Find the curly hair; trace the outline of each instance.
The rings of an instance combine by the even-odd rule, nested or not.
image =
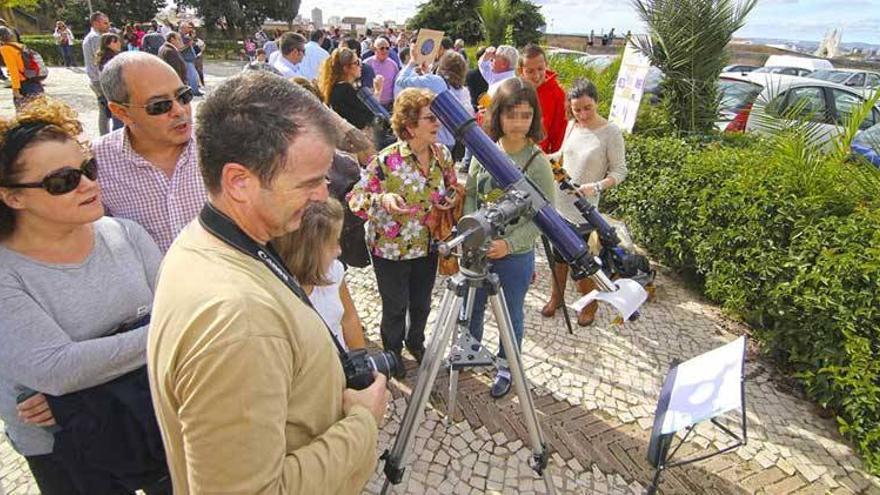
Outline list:
[[[272,244],[287,267],[300,284],[316,286],[326,285],[330,283],[324,271],[324,267],[320,266],[321,256],[316,255],[324,250],[330,242],[338,242],[344,219],[344,209],[339,201],[331,197],[323,202],[316,202],[309,205],[303,215],[300,227],[296,230],[273,240]]]
[[[399,139],[404,140],[413,138],[407,128],[409,126],[417,126],[419,120],[421,109],[430,105],[435,97],[434,93],[427,89],[413,88],[407,88],[400,92],[394,103],[394,111],[391,118],[391,126],[394,133]]]
[[[457,52],[450,50],[441,56],[438,65],[437,75],[441,76],[453,89],[459,89],[464,85],[468,66],[464,58]]]
[[[0,186],[15,183],[24,168],[20,158],[23,152],[37,144],[45,142],[64,142],[70,140],[78,141],[78,137],[82,132],[82,125],[77,119],[77,113],[64,102],[44,97],[38,97],[27,103],[16,116],[10,119],[0,119]],[[0,200],[0,240],[7,238],[14,232],[16,224],[16,212]]]
[[[330,99],[334,86],[339,82],[344,80],[344,74],[345,68],[356,60],[359,60],[357,53],[346,47],[340,47],[333,50],[330,56],[323,61],[320,68],[318,79],[318,87],[322,95],[324,103],[330,105]]]

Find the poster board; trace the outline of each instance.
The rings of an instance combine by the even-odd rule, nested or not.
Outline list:
[[[609,119],[621,129],[627,132],[631,132],[634,126],[644,91],[645,82],[650,68],[650,60],[631,44],[627,43],[615,87]]]
[[[433,64],[439,51],[441,42],[444,35],[443,31],[432,30],[428,29],[420,29],[416,40],[415,51],[412,55],[413,59],[417,65],[427,64],[428,65]]]

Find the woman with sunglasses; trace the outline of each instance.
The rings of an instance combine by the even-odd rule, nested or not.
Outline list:
[[[144,229],[131,221],[104,217],[95,161],[88,156],[87,148],[76,140],[82,129],[72,109],[62,103],[39,98],[23,108],[15,119],[0,121],[0,345],[0,416],[13,445],[26,459],[42,494],[129,493],[135,490],[120,485],[115,473],[101,472],[84,484],[82,477],[86,475],[65,449],[55,451],[59,443],[71,447],[64,418],[86,412],[67,403],[73,396],[129,374],[145,365],[147,326],[161,253]],[[118,446],[125,435],[115,434],[113,444],[79,446],[105,451]],[[152,486],[147,493],[170,493],[170,486]],[[152,419],[152,406],[140,411]],[[90,449],[73,449],[76,456]],[[101,490],[84,488],[99,483]],[[97,435],[86,441],[98,442]]]
[[[356,53],[347,47],[341,47],[334,50],[328,58],[323,61],[319,72],[318,85],[326,104],[356,128],[364,130],[372,124],[374,115],[357,96],[357,89],[355,85],[361,76],[361,62]],[[382,79],[377,77],[374,82],[374,95],[380,95],[382,87]]]
[[[369,221],[367,237],[382,303],[381,335],[384,349],[400,356],[404,343],[412,356],[420,363],[424,352],[424,329],[430,309],[431,294],[438,266],[438,257],[433,248],[434,239],[429,226],[432,217],[457,205],[464,191],[458,184],[451,156],[447,148],[436,141],[440,123],[429,107],[435,95],[428,90],[409,88],[398,94],[391,120],[392,127],[399,140],[381,151],[370,163],[348,197],[351,210],[357,215]],[[408,312],[410,325],[407,331],[406,325]]]

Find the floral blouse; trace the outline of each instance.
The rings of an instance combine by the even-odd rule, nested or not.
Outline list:
[[[431,146],[432,159],[427,176],[420,169],[417,159],[406,142],[398,141],[379,152],[362,172],[360,180],[347,196],[352,212],[362,218],[369,221],[367,232],[367,243],[372,254],[387,260],[408,260],[427,256],[430,249],[431,237],[426,223],[433,205],[442,201],[447,188],[458,183],[451,154],[445,146],[435,144]],[[402,197],[411,212],[402,214],[392,214],[381,205],[381,196],[386,193],[395,193]]]

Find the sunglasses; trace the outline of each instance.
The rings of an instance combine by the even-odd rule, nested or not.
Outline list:
[[[161,115],[169,112],[173,106],[173,100],[169,99],[164,100],[154,101],[146,105],[135,105],[117,102],[119,105],[132,108],[143,108],[148,115],[155,116]],[[174,100],[178,101],[181,105],[187,105],[193,100],[194,96],[191,88],[183,88],[175,95]]]
[[[387,51],[391,48],[390,47],[384,46],[376,48],[379,51]]]
[[[2,184],[0,187],[13,188],[40,188],[44,189],[51,195],[62,195],[70,192],[76,189],[79,185],[83,175],[93,181],[97,179],[98,172],[97,167],[97,162],[93,157],[84,161],[79,168],[66,167],[48,174],[40,182],[12,184]]]
[[[439,120],[437,116],[435,115],[426,115],[428,116],[420,117],[419,120],[426,120],[433,124],[437,123]]]
[[[352,62],[347,65],[361,66],[361,61],[356,59]]]

